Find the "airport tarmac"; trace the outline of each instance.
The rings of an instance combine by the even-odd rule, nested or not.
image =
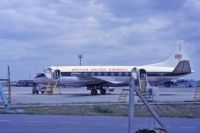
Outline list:
[[[61,88],[61,95],[43,95],[41,94],[37,95],[33,95],[32,92],[32,88],[30,87],[12,87],[12,104],[58,104],[79,103],[114,103],[118,102],[119,96],[123,88],[124,89],[128,89],[128,87],[119,88],[115,88],[114,92],[109,92],[105,95],[101,95],[99,94],[95,96],[90,96],[90,91],[86,90],[86,88]],[[189,101],[193,100],[196,88],[167,88],[159,87],[157,92],[157,96],[155,97],[156,101],[165,102],[180,102]],[[125,101],[128,101],[128,94],[127,96]],[[135,100],[137,103],[138,99],[136,96]]]
[[[13,115],[1,114],[0,117],[0,128],[2,133],[41,133],[45,132],[50,133],[127,133],[128,131],[128,118],[126,117],[112,116],[70,116],[50,115],[52,116],[46,115]],[[169,118],[162,118],[168,129],[171,133],[198,133],[200,132],[199,121],[200,119],[196,118],[197,119]],[[136,117],[134,120],[133,125],[135,131],[139,128],[148,128],[159,127],[152,118],[140,118]]]

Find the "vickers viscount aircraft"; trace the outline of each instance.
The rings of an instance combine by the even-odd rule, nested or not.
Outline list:
[[[190,61],[184,57],[183,53],[179,50],[179,51],[172,55],[169,59],[165,61],[160,63],[147,65],[137,66],[54,66],[46,68],[43,73],[39,74],[35,77],[34,82],[37,84],[46,84],[49,82],[58,82],[66,86],[83,86],[87,87],[88,90],[91,90],[91,95],[97,95],[99,89],[101,95],[102,94],[106,94],[106,91],[108,87],[115,87],[128,86],[129,84],[131,72],[132,68],[136,67],[138,70],[142,69],[146,71],[147,72],[148,80],[149,83],[154,83],[165,82],[170,81],[189,74],[192,72],[191,68]]]

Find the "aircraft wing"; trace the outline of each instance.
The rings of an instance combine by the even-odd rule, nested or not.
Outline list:
[[[87,81],[86,83],[86,87],[88,85],[98,85],[105,84],[114,86],[117,85],[125,84],[125,82],[124,81],[118,82],[120,81],[116,81],[113,79],[109,78],[109,79],[97,77],[95,76],[90,76],[84,75],[80,73],[74,73],[72,74],[80,79]]]

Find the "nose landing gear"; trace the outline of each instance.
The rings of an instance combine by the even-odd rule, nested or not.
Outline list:
[[[96,87],[91,87],[89,88],[88,86],[88,90],[91,90],[91,95],[97,95],[98,94],[98,90],[99,90],[101,95],[105,95],[106,93],[106,89],[103,87],[98,87],[94,86]]]

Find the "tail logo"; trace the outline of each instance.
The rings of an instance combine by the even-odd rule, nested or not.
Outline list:
[[[182,54],[175,54],[175,59],[180,60],[182,59]]]

